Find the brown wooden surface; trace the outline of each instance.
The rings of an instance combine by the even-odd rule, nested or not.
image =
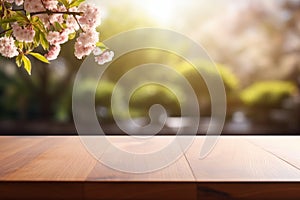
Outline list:
[[[235,137],[231,136],[221,137],[212,152],[205,158],[199,160],[199,153],[205,137],[199,136],[185,154],[173,164],[155,172],[140,174],[126,173],[114,170],[97,161],[94,157],[90,155],[78,137],[61,136],[53,137],[6,136],[0,138],[0,199],[129,199],[171,199],[241,199],[265,199],[300,198],[300,137],[263,137],[259,136]],[[157,137],[147,146],[142,142],[134,142],[128,137],[121,136],[115,137],[111,135],[110,140],[122,150],[144,153],[151,152],[164,147],[173,137]],[[117,159],[119,163],[134,162],[134,160]],[[113,157],[108,147],[103,156]],[[145,161],[145,165],[150,164]]]
[[[280,159],[290,164],[299,169],[300,169],[300,138],[299,136],[287,137],[282,136],[274,137],[268,137],[264,136],[259,138],[259,140],[252,137],[248,137],[244,139],[247,139],[252,143],[265,151],[266,151]]]
[[[89,175],[87,180],[97,181],[101,180],[110,181],[186,181],[194,181],[195,179],[188,163],[185,156],[183,156],[172,164],[160,170],[155,171],[150,173],[136,174],[130,173],[126,173],[114,170],[105,166],[99,162],[96,165]],[[130,152],[143,153],[149,153],[154,152],[164,147],[170,143],[175,137],[169,136],[152,138],[151,141],[146,143],[142,140],[131,139],[128,137],[116,136],[114,137],[109,137],[111,142],[118,148],[122,150]],[[125,158],[119,157],[116,158],[110,150],[110,148],[108,148],[105,153],[105,157],[119,163],[127,163],[136,162],[133,160],[126,160]],[[140,167],[147,167],[151,161],[146,160],[142,162]]]
[[[188,150],[187,155],[188,160],[191,166],[192,170],[196,177],[197,181],[252,181],[300,181],[300,170],[291,165],[292,159],[285,162],[277,157],[273,154],[249,142],[246,138],[240,137],[227,136],[220,139],[211,153],[203,159],[199,159],[199,152],[202,146],[203,140],[201,139],[196,140],[192,147]],[[252,141],[260,141],[259,136],[250,138]],[[273,143],[274,146],[279,145],[280,141],[278,139],[277,143]],[[264,144],[268,144],[268,140],[265,140]],[[291,141],[294,139],[288,139]]]

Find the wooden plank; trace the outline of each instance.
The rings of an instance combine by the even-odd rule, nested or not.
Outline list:
[[[21,169],[27,164],[34,160],[41,154],[45,151],[54,146],[59,144],[57,138],[51,138],[50,140],[46,139],[45,140],[41,140],[37,139],[39,141],[35,142],[32,142],[36,144],[31,145],[31,142],[35,139],[29,140],[25,143],[25,141],[24,141],[19,145],[24,147],[22,148],[18,148],[18,151],[15,152],[11,154],[8,152],[9,156],[3,158],[0,163],[1,163],[0,168],[0,180],[5,180],[6,178],[5,177]],[[13,144],[18,138],[13,138],[10,140]]]
[[[300,181],[300,171],[282,160],[250,143],[240,137],[231,137],[227,136],[225,137],[221,137],[213,150],[208,156],[203,159],[199,159],[199,153],[203,143],[203,137],[199,137],[188,151],[187,153],[187,157],[193,171],[198,181],[202,182],[211,181],[240,181]]]
[[[197,199],[213,200],[226,199],[258,199],[280,200],[283,199],[300,199],[300,190],[299,183],[272,183],[268,182],[260,183],[234,183],[198,183],[198,190]]]
[[[283,160],[300,169],[300,137],[298,136],[278,136],[274,137],[266,136],[259,137],[255,136],[249,136],[244,139],[246,139],[254,144]]]
[[[9,174],[4,177],[5,180],[14,180],[47,181],[84,181],[89,173],[94,167],[97,161],[88,153],[80,141],[79,137],[73,137],[65,136],[54,139],[50,138],[47,140],[52,146],[45,151],[41,151],[41,149],[37,148],[32,148],[30,152],[27,152],[27,154],[39,154],[36,157],[28,162],[23,166],[14,172]],[[44,143],[39,145],[42,146],[47,145]],[[14,160],[14,157],[10,158]],[[54,141],[55,145],[53,145]]]
[[[91,182],[84,185],[84,198],[88,200],[97,200],[104,199],[102,200],[115,199],[124,199],[141,200],[164,199],[172,199],[176,200],[178,199],[193,200],[197,199],[197,188],[195,183],[180,182],[117,182],[107,182],[100,184],[95,182]]]
[[[284,139],[276,137],[264,138],[226,137],[221,138],[211,153],[205,159],[199,160],[199,153],[205,137],[198,137],[186,154],[171,165],[160,170],[149,173],[139,174],[126,173],[114,170],[98,162],[87,152],[78,137],[0,137],[0,199],[117,199],[197,199],[223,199],[278,198],[295,198],[300,196],[299,183],[290,183],[281,181],[300,181],[300,170],[298,170],[298,140],[288,138]],[[157,137],[147,145],[142,141],[133,142],[131,138],[110,136],[109,140],[116,146],[124,151],[139,153],[147,153],[156,151],[165,147],[174,138],[170,137]],[[135,160],[125,160],[119,157],[115,157],[109,147],[103,155],[125,165]],[[142,165],[150,165],[149,161],[145,160]],[[280,183],[270,183],[274,181]]]
[[[98,180],[99,181],[103,180],[110,181],[195,181],[195,179],[184,155],[177,160],[175,160],[167,166],[161,166],[165,168],[163,168],[152,172],[139,174],[135,173],[136,174],[131,173],[121,172],[108,167],[99,162],[97,163],[95,167],[89,175],[88,180],[94,181]],[[121,150],[134,153],[152,153],[161,149],[173,141],[174,137],[155,137],[151,139],[153,140],[147,142],[142,140],[121,136],[110,136],[108,138],[112,144]],[[104,152],[105,159],[111,159],[112,162],[117,162],[121,165],[128,165],[128,163],[134,163],[137,161],[133,158],[130,160],[124,157],[116,156],[109,147],[105,153]],[[146,159],[141,162],[137,163],[135,166],[145,168],[149,166],[153,160]],[[164,159],[163,155],[160,159]]]
[[[10,137],[1,137],[0,140],[0,161],[17,153],[27,148],[30,148],[38,143],[46,139],[43,137],[16,137],[12,136]]]

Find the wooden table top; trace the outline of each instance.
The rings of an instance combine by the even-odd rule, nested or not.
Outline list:
[[[114,170],[102,164],[90,155],[78,137],[71,136],[3,136],[0,139],[0,198],[9,198],[19,194],[15,192],[17,188],[22,195],[32,199],[44,197],[42,192],[34,196],[30,196],[37,185],[45,185],[45,191],[49,191],[49,188],[62,187],[65,183],[69,186],[63,192],[53,193],[55,198],[62,197],[57,195],[69,194],[67,198],[80,199],[99,199],[112,198],[118,194],[125,198],[136,197],[137,193],[150,185],[153,191],[148,193],[147,197],[163,185],[164,190],[172,191],[176,198],[194,199],[203,194],[208,195],[210,190],[215,191],[217,187],[224,193],[212,192],[213,195],[234,195],[239,198],[245,192],[255,197],[261,194],[263,188],[264,193],[268,192],[272,197],[280,197],[279,190],[274,193],[273,189],[279,187],[283,190],[290,191],[289,195],[294,194],[300,194],[300,188],[298,184],[300,180],[300,136],[222,136],[211,153],[203,159],[199,159],[199,152],[204,140],[204,136],[198,136],[186,153],[179,159],[171,165],[155,172],[139,174],[126,173]],[[129,137],[123,136],[110,136],[109,138],[121,148],[127,150],[141,148],[141,144],[128,142]],[[157,136],[152,149],[161,147],[168,141],[172,140],[174,136]],[[99,197],[99,187],[106,192],[114,188],[113,194],[102,192]],[[238,187],[237,183],[247,185],[240,190],[234,189]],[[125,164],[130,160],[118,160]],[[123,186],[127,183],[131,183],[131,186]],[[136,190],[137,183],[141,190]],[[180,190],[177,189],[180,183]],[[274,186],[274,182],[279,185]],[[43,187],[38,190],[43,191]],[[268,184],[271,181],[273,185]],[[263,187],[258,184],[263,184]]]

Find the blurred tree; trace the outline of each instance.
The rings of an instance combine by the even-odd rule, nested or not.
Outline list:
[[[292,0],[272,1],[247,0],[241,1],[233,0],[228,5],[223,12],[199,26],[194,35],[197,35],[202,44],[206,47],[215,60],[224,63],[229,64],[241,78],[243,86],[247,86],[256,80],[263,79],[290,79],[294,81],[299,77],[300,59],[299,55],[300,47],[300,28],[299,24],[300,18],[300,2]]]
[[[243,102],[247,105],[252,107],[253,108],[265,109],[268,108],[279,108],[281,107],[284,100],[296,94],[297,90],[297,87],[292,82],[280,81],[262,81],[264,82],[259,82],[255,83],[242,91],[241,94],[241,98]]]
[[[174,94],[167,88],[160,85],[154,84],[148,84],[137,89],[133,94],[131,98],[130,105],[130,107],[134,110],[139,110],[142,117],[143,116],[147,116],[151,106],[155,104],[159,104],[163,106],[166,110],[167,111],[169,116],[180,116],[181,114],[180,107],[179,103],[177,99],[178,97]]]
[[[236,75],[232,72],[228,66],[217,63],[217,64],[207,60],[203,60],[199,59],[199,60],[192,62],[200,69],[202,74],[199,74],[197,70],[188,62],[182,62],[177,66],[180,73],[182,73],[190,82],[197,95],[199,103],[201,110],[201,114],[206,115],[210,115],[211,110],[211,106],[210,95],[206,84],[202,76],[205,76],[210,79],[213,80],[218,77],[221,76],[224,83],[227,99],[227,110],[228,110],[227,114],[229,117],[240,104],[239,96],[239,80]]]
[[[253,121],[259,122],[268,123],[272,122],[271,115],[273,109],[282,109],[284,104],[287,100],[291,101],[291,98],[297,94],[297,89],[296,85],[291,82],[283,81],[263,81],[261,82],[257,82],[243,90],[240,95],[243,102],[246,106],[246,110],[248,115],[250,116]],[[292,119],[284,119],[287,120],[294,120]]]

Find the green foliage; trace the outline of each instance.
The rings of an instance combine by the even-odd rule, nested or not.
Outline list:
[[[238,94],[240,85],[239,80],[236,75],[232,72],[228,66],[218,63],[214,63],[208,60],[200,59],[193,61],[193,64],[197,66],[198,71],[191,63],[184,61],[180,62],[180,64],[176,67],[180,73],[184,75],[190,83],[193,88],[198,99],[199,105],[201,112],[201,114],[207,116],[211,114],[211,99],[207,85],[205,81],[204,76],[213,83],[215,79],[221,77],[224,83],[227,100],[227,108],[229,116],[233,112],[235,107],[239,104],[239,96]]]
[[[111,98],[115,85],[115,84],[109,81],[101,81],[98,85],[96,92],[96,98],[95,96],[96,105],[99,105],[109,107],[110,105]]]
[[[168,112],[171,115],[180,115],[180,108],[179,103],[176,96],[167,88],[157,84],[149,84],[139,88],[135,91],[131,97],[130,106],[132,110],[139,110],[145,115],[147,114],[151,106],[155,104],[159,104],[163,106]]]
[[[228,93],[236,91],[239,87],[239,81],[235,74],[234,73],[230,71],[229,67],[226,66],[218,63],[214,63],[210,61],[201,59],[200,60],[194,61],[193,64],[197,65],[198,69],[200,69],[201,75],[190,63],[184,62],[180,65],[179,71],[184,75],[191,78],[192,79],[194,78],[193,84],[200,85],[199,78],[199,74],[201,76],[201,80],[203,76],[207,76],[208,78],[212,78],[216,77],[221,76],[222,80],[223,80],[226,91]]]
[[[165,51],[153,49],[148,49],[144,50],[140,50],[129,53],[119,58],[111,64],[104,74],[105,77],[113,82],[117,82],[125,73],[127,78],[134,81],[138,86],[138,83],[152,76],[161,77],[172,85],[172,89],[181,94],[180,99],[186,102],[188,97],[184,95],[185,92],[180,84],[176,83],[178,76],[184,76],[190,83],[198,98],[200,108],[203,115],[210,115],[210,96],[206,84],[201,75],[204,74],[213,80],[220,74],[224,82],[225,87],[229,104],[233,107],[239,100],[238,92],[239,86],[239,80],[230,70],[226,65],[216,64],[219,74],[215,69],[214,64],[208,61],[202,60],[198,60],[193,63],[197,64],[200,67],[203,74],[201,74],[187,61],[175,54]],[[165,74],[162,75],[160,70],[152,70],[150,74],[139,74],[131,73],[127,74],[127,72],[135,67],[146,63],[158,63],[173,67],[173,70],[179,74],[176,76],[171,73],[166,76]],[[139,101],[132,98],[131,109],[142,110],[140,114],[147,113],[150,105],[151,96],[147,96],[146,90],[142,90],[147,97],[142,96],[143,92],[140,91],[140,95],[135,99],[144,99]],[[178,109],[173,100],[170,107],[166,106],[169,110],[170,114],[175,115],[179,113]],[[164,99],[168,99],[165,94],[155,96],[153,99],[157,102],[164,102]]]
[[[220,73],[225,86],[226,92],[228,93],[237,91],[239,88],[239,84],[240,86],[239,80],[235,74],[226,66],[221,64],[217,64],[217,69],[218,69]]]
[[[247,88],[241,92],[240,96],[243,102],[247,105],[253,107],[262,107],[267,108],[276,107],[280,107],[283,100],[293,95],[297,90],[297,88],[293,83],[285,81],[261,81],[263,82],[259,82],[255,83]]]
[[[24,83],[23,79],[19,75],[22,73],[17,73],[7,72],[12,66],[4,66],[9,62],[7,61],[1,62],[0,79],[0,95],[4,98],[1,98],[0,103],[0,108],[1,112],[0,116],[4,119],[24,119],[29,112],[32,117],[35,113],[38,103],[36,100],[34,93],[36,91],[31,91],[29,87]]]

